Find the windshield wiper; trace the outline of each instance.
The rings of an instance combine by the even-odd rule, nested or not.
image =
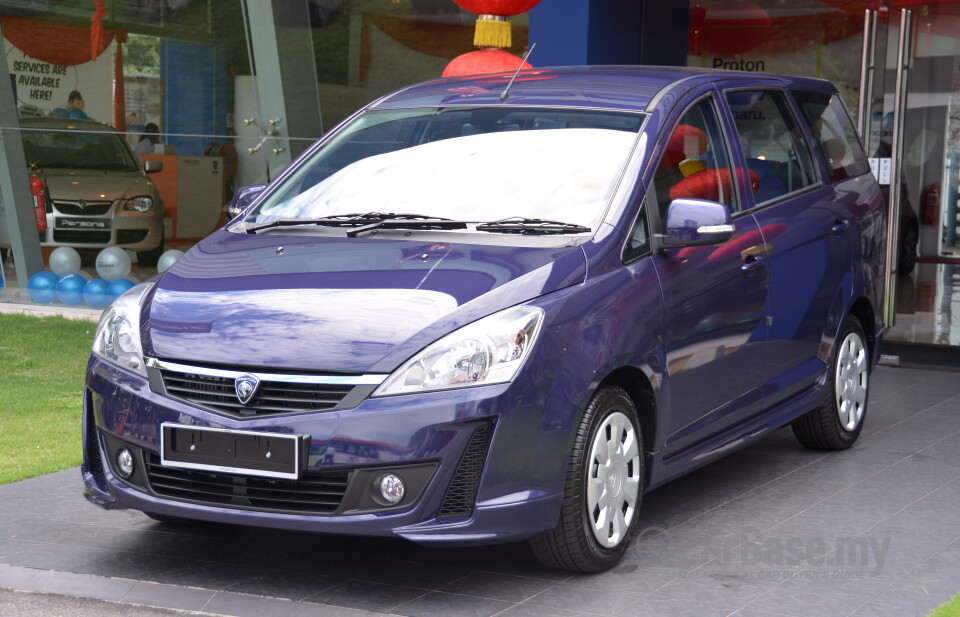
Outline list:
[[[367,224],[350,230],[345,234],[349,237],[356,237],[360,234],[382,228],[387,229],[445,230],[452,229],[465,229],[468,225],[462,221],[457,221],[441,217],[435,217],[413,214],[385,214],[382,219],[371,221]]]
[[[512,217],[476,225],[476,229],[480,231],[527,234],[569,234],[590,232],[592,228],[571,223],[533,218],[517,217]]]
[[[309,225],[336,227],[354,227],[347,235],[353,237],[360,233],[380,227],[397,228],[440,229],[457,229],[466,227],[465,223],[443,218],[415,214],[370,212],[368,213],[355,213],[316,218],[279,219],[264,223],[252,225],[245,229],[246,233],[253,234],[265,229],[277,227]]]

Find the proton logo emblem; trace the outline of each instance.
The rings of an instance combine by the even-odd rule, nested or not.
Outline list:
[[[242,405],[247,405],[252,399],[258,388],[260,381],[255,375],[245,374],[235,378],[235,389],[237,398]]]
[[[88,206],[86,200],[82,199],[80,200],[79,200],[77,204],[80,209],[84,209]]]

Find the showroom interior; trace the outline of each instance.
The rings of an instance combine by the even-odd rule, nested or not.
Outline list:
[[[154,276],[160,253],[185,250],[224,223],[231,198],[239,187],[266,183],[324,133],[360,107],[403,85],[438,77],[453,58],[472,50],[475,16],[448,0],[53,0],[24,2],[0,1],[0,21],[8,61],[0,93],[3,144],[0,189],[12,198],[0,212],[0,246],[4,255],[0,303],[51,306],[66,310],[98,310],[110,296],[81,294],[30,293],[28,282],[38,271],[51,269],[50,256],[58,246],[72,246],[80,256],[78,289],[98,275],[96,260],[105,243],[129,240],[135,232],[56,228],[71,222],[49,215],[52,230],[28,233],[39,225],[28,208],[12,209],[9,202],[31,202],[32,139],[45,131],[42,119],[69,111],[72,92],[83,96],[83,115],[117,130],[141,165],[152,158],[150,178],[160,196],[152,210],[162,209],[162,236],[147,234],[152,246],[128,244],[121,268],[131,285]],[[888,341],[903,358],[935,354],[960,346],[960,316],[953,318],[960,252],[957,224],[960,141],[960,2],[907,0],[658,0],[626,4],[592,0],[551,0],[511,18],[511,53],[521,55],[535,42],[529,63],[536,67],[582,64],[651,64],[730,69],[822,77],[835,83],[862,131],[878,178],[890,195],[899,195],[902,254],[916,252],[916,262],[902,260],[888,273]],[[48,195],[58,181],[51,176],[45,189],[48,199],[72,209],[101,195]],[[901,144],[893,144],[894,123],[902,119]],[[903,71],[898,71],[898,50],[907,47]],[[870,42],[872,62],[862,52],[865,39]],[[131,195],[106,195],[105,204]],[[57,172],[39,169],[40,180]]]

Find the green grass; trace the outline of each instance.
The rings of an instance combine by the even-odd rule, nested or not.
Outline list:
[[[960,593],[957,593],[952,599],[936,608],[930,613],[930,617],[960,617]]]
[[[16,314],[0,314],[0,484],[6,483],[78,465],[82,459],[81,435],[82,398],[85,368],[90,352],[95,326],[93,322],[51,317],[42,318]]]

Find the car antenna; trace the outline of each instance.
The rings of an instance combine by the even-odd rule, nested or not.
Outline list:
[[[523,68],[535,47],[537,43],[534,43],[529,49],[522,60],[514,75],[503,91],[500,95],[500,101],[502,102],[507,100],[509,90],[512,85]]]

